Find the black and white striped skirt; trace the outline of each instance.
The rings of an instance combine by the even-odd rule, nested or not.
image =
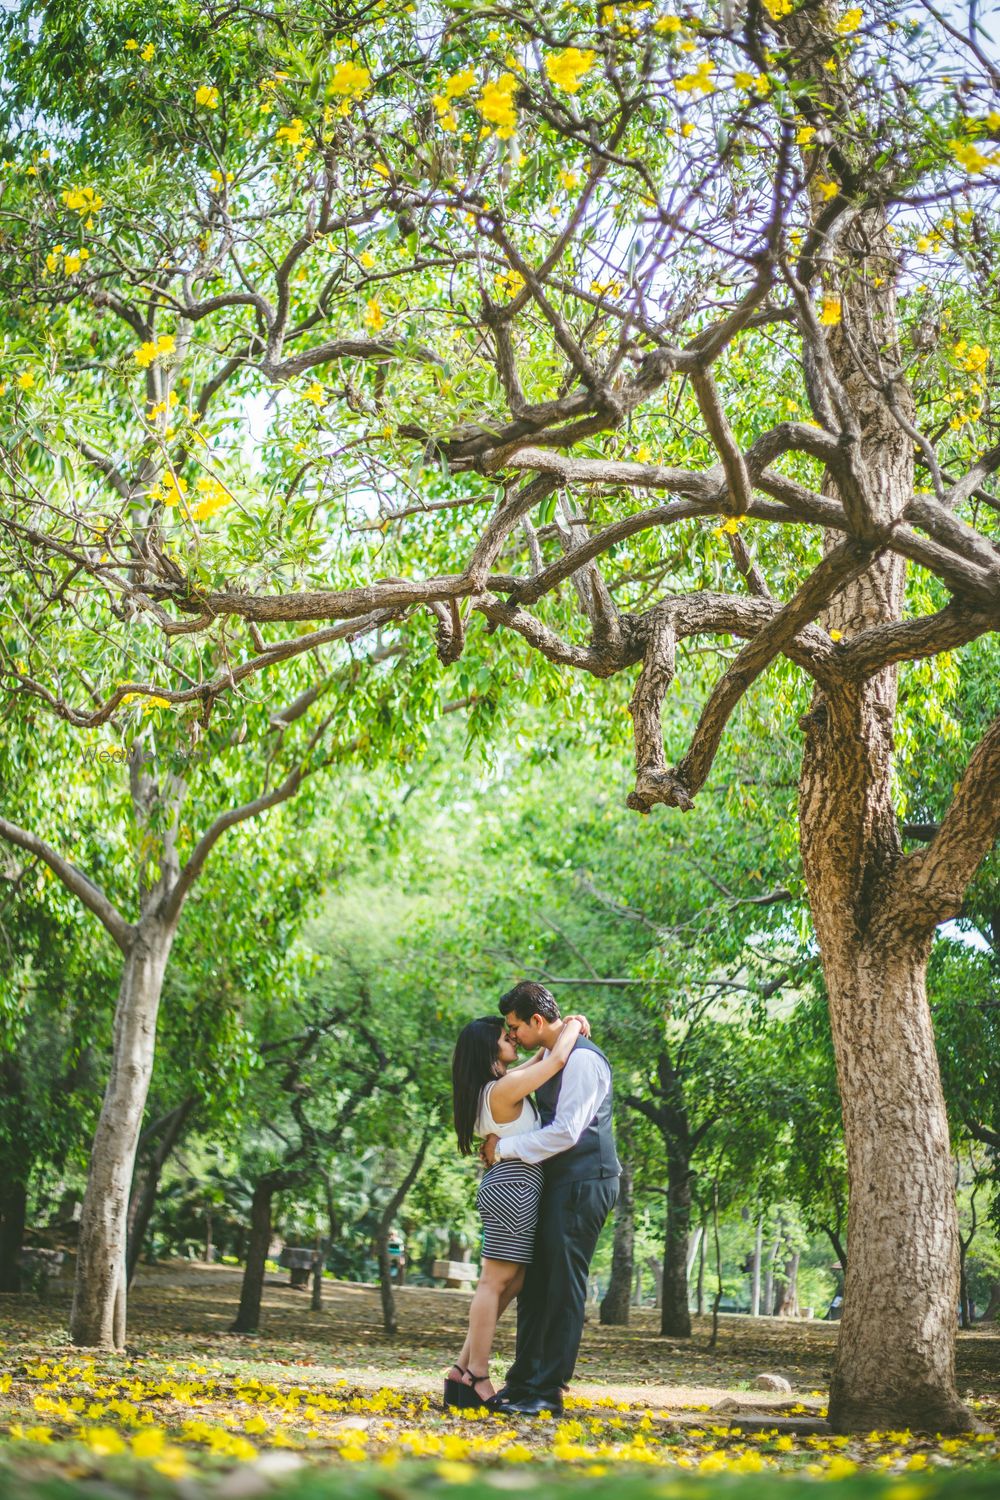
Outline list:
[[[513,1160],[497,1162],[485,1172],[478,1189],[476,1204],[483,1223],[482,1255],[487,1258],[523,1264],[531,1263],[533,1257],[535,1234],[543,1185],[543,1171],[540,1165]]]

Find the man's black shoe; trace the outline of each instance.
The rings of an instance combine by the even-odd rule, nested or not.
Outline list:
[[[490,1409],[506,1409],[512,1401],[523,1399],[528,1395],[523,1389],[506,1385],[496,1393],[489,1403]]]
[[[563,1417],[563,1404],[561,1399],[555,1400],[530,1396],[526,1396],[518,1400],[508,1402],[498,1409],[505,1414],[537,1416],[547,1413],[555,1417]]]

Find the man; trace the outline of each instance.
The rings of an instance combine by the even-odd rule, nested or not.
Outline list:
[[[573,1375],[582,1333],[590,1264],[602,1226],[617,1200],[621,1167],[616,1154],[612,1125],[612,1080],[609,1060],[590,1040],[581,1036],[562,1071],[538,1089],[535,1097],[542,1123],[538,1129],[500,1140],[492,1134],[483,1142],[482,1155],[489,1166],[496,1160],[516,1159],[543,1165],[545,1181],[534,1251],[518,1301],[516,1354],[504,1387],[490,1403],[497,1411],[535,1415],[544,1411],[562,1414],[564,1389]],[[564,1024],[553,996],[544,986],[525,980],[502,997],[499,1008],[507,1020],[508,1032],[525,1050],[552,1049]]]

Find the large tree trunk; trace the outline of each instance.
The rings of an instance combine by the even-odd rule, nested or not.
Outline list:
[[[633,1270],[634,1240],[634,1201],[632,1168],[628,1161],[623,1161],[616,1212],[611,1272],[608,1288],[600,1306],[600,1322],[605,1325],[627,1326],[629,1322],[630,1304]]]
[[[672,1337],[691,1337],[691,1318],[688,1301],[687,1263],[691,1205],[691,1175],[689,1158],[677,1151],[674,1141],[668,1141],[668,1188],[660,1331],[662,1335]]]
[[[902,845],[892,787],[893,728],[897,701],[897,670],[892,666],[860,680],[845,677],[816,690],[808,715],[799,798],[800,844],[813,918],[822,957],[843,1109],[849,1185],[847,1252],[844,1305],[829,1403],[829,1421],[838,1430],[905,1428],[946,1432],[969,1429],[971,1418],[957,1396],[954,1371],[958,1282],[958,1229],[944,1101],[924,983],[935,918],[915,907],[901,875]],[[898,523],[914,491],[914,445],[905,425],[916,420],[912,395],[901,379],[891,391],[902,425],[888,406],[884,385],[870,379],[871,368],[901,367],[895,294],[898,255],[881,213],[875,209],[849,221],[835,255],[852,267],[842,281],[843,324],[830,329],[826,348],[857,428],[864,484],[838,496],[871,543]],[[902,619],[906,563],[884,553],[834,598],[822,621],[849,641],[866,628]],[[848,81],[839,76],[828,83],[833,106],[844,105],[835,91]],[[824,488],[837,491],[829,474]]]
[[[114,1020],[111,1068],[93,1144],[80,1224],[75,1286],[70,1321],[71,1341],[86,1348],[123,1349],[126,1325],[126,1250],[128,1201],[140,1128],[152,1071],[157,1015],[164,973],[174,931],[148,919],[138,928],[125,959]]]
[[[11,1171],[0,1182],[0,1293],[18,1293],[21,1289],[22,1283],[20,1259],[27,1217],[28,1174],[17,1176]]]
[[[987,1322],[1000,1321],[1000,1280],[995,1280],[990,1283],[988,1303],[980,1321]]]
[[[241,1298],[237,1316],[230,1331],[240,1333],[255,1333],[259,1327],[262,1292],[271,1237],[273,1197],[279,1186],[270,1175],[266,1175],[255,1184],[251,1207],[251,1221],[246,1263],[241,1289]]]
[[[134,1182],[129,1206],[126,1263],[127,1286],[131,1288],[154,1208],[163,1167],[183,1134],[197,1101],[195,1096],[190,1096],[161,1120],[161,1130],[141,1181]],[[208,1241],[210,1245],[211,1231],[209,1226]]]

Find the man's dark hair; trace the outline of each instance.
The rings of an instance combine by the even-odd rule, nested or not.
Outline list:
[[[530,981],[521,981],[502,997],[499,1003],[500,1012],[505,1016],[514,1014],[519,1021],[529,1021],[533,1015],[540,1014],[545,1021],[552,1022],[561,1018],[559,1008],[553,996],[543,985]]]

